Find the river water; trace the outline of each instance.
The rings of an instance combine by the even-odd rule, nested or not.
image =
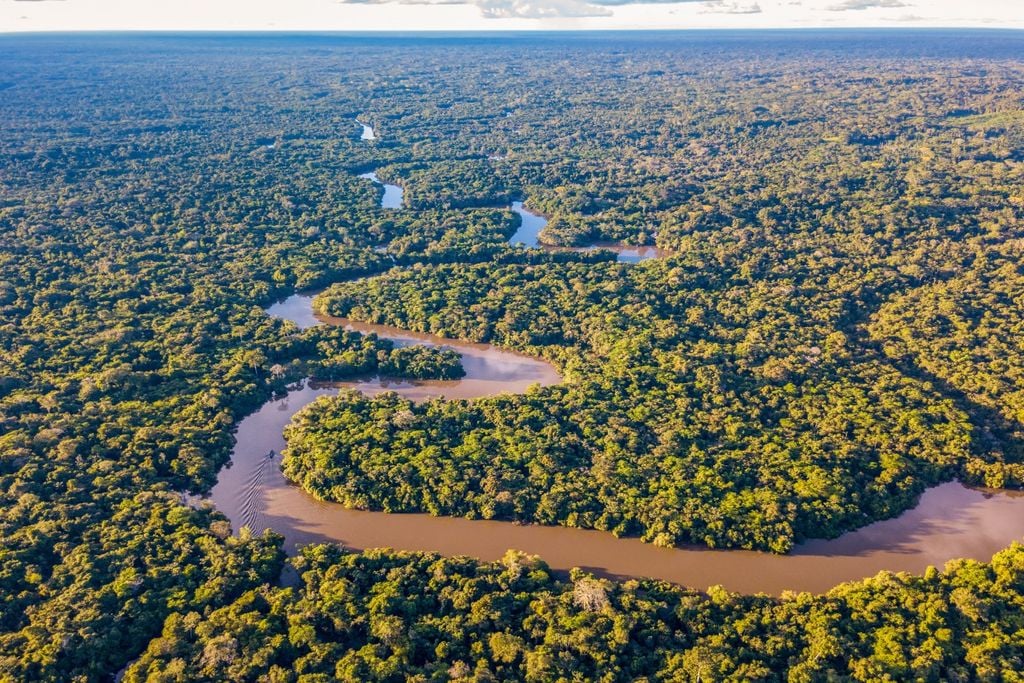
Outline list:
[[[669,252],[651,245],[635,246],[624,245],[613,242],[597,242],[587,246],[579,247],[551,246],[539,243],[539,235],[547,224],[547,218],[524,208],[522,201],[513,201],[509,208],[521,218],[520,226],[510,239],[510,244],[556,252],[562,251],[585,252],[601,249],[616,252],[618,262],[629,263],[638,263],[646,260],[668,257]],[[404,198],[402,186],[382,182],[375,171],[361,174],[357,177],[370,180],[384,188],[380,206],[385,209],[402,209]]]
[[[871,576],[882,570],[920,572],[959,557],[984,560],[1024,535],[1024,495],[971,489],[953,481],[926,491],[915,508],[894,519],[877,522],[833,540],[810,540],[786,555],[700,548],[663,548],[597,531],[445,517],[349,510],[338,504],[319,501],[284,479],[279,456],[285,446],[282,431],[297,411],[319,398],[352,388],[370,396],[390,389],[415,402],[434,397],[466,399],[526,391],[531,385],[549,386],[562,380],[548,362],[487,345],[449,340],[390,327],[316,315],[312,308],[313,294],[296,294],[266,309],[269,315],[290,320],[302,329],[317,324],[338,325],[390,339],[397,344],[445,345],[459,352],[467,376],[455,381],[396,381],[375,377],[327,384],[301,383],[282,398],[270,401],[239,423],[231,464],[222,470],[209,499],[228,517],[236,531],[245,525],[259,532],[268,527],[284,536],[288,551],[312,542],[337,542],[354,549],[381,547],[436,552],[495,561],[511,548],[539,555],[556,571],[581,567],[608,578],[651,577],[701,589],[717,584],[737,592],[778,594],[786,590],[822,592],[839,583]],[[510,241],[536,248],[547,219],[524,209],[521,201],[511,206],[523,222]],[[616,250],[620,261],[635,262],[666,255],[656,248],[595,245]],[[401,208],[402,188],[382,183],[373,172],[360,176],[384,185],[383,208]],[[372,128],[364,125],[363,140],[375,139]]]
[[[635,263],[650,259],[664,258],[670,253],[654,246],[629,246],[611,242],[599,242],[583,247],[568,247],[543,245],[539,241],[539,236],[548,222],[547,218],[524,208],[522,201],[514,201],[511,205],[511,210],[520,216],[521,221],[520,226],[510,239],[510,243],[514,245],[519,244],[528,247],[545,249],[551,251],[566,251],[585,252],[597,249],[603,249],[616,252],[618,262]]]
[[[403,200],[403,189],[397,185],[385,183],[379,179],[376,172],[368,172],[360,175],[357,177],[370,180],[376,184],[382,185],[384,189],[384,193],[381,199],[381,208],[390,209],[398,209],[402,208]]]
[[[357,120],[355,121],[362,126],[362,130],[360,140],[367,141],[372,141],[377,139],[374,129],[372,127]]]
[[[287,483],[280,471],[280,453],[286,447],[281,433],[296,411],[322,396],[336,395],[341,388],[355,389],[370,395],[389,389],[417,402],[433,396],[468,399],[508,392],[523,392],[530,384],[551,385],[561,381],[555,369],[546,362],[490,346],[447,340],[388,327],[313,315],[310,295],[295,295],[269,308],[267,312],[305,327],[315,324],[335,324],[393,339],[399,344],[449,345],[461,354],[467,377],[454,381],[395,382],[374,377],[322,386],[306,382],[281,399],[271,401],[240,423],[231,467],[223,470],[210,498],[237,529],[246,524],[257,531],[268,527],[285,536],[288,550],[310,542],[338,542],[355,549],[378,547],[429,551],[495,560],[512,548],[541,556],[554,570],[565,570],[579,566],[608,577],[652,577],[702,589],[717,583],[738,592],[777,594],[785,590],[824,591],[842,581],[864,578],[883,570],[919,572],[960,556],[984,560],[1024,535],[1024,495],[976,490],[954,482],[927,490],[917,507],[892,520],[878,522],[833,540],[811,540],[784,556],[750,551],[720,551],[701,548],[659,548],[635,539],[621,539],[604,532],[455,518],[349,510],[337,504],[318,501],[301,489]]]

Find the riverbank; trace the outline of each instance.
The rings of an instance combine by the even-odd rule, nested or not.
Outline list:
[[[560,381],[557,371],[546,362],[497,348],[314,314],[311,295],[296,295],[268,309],[268,313],[292,320],[298,325],[334,324],[391,339],[397,344],[443,345],[460,352],[467,375],[461,380],[408,382],[376,377],[329,384],[301,383],[283,398],[272,400],[240,423],[231,467],[223,469],[210,499],[230,520],[236,530],[245,524],[258,531],[268,527],[283,535],[289,552],[308,543],[335,542],[356,549],[383,547],[471,556],[485,561],[498,559],[510,548],[541,556],[555,570],[566,571],[576,566],[610,578],[640,577],[655,578],[701,589],[718,583],[735,592],[778,594],[786,590],[822,592],[841,582],[865,578],[883,570],[917,572],[962,557],[984,560],[1024,535],[1024,494],[983,491],[952,482],[927,490],[916,507],[893,519],[877,522],[832,540],[813,540],[800,544],[787,556],[750,551],[697,548],[664,548],[598,531],[457,518],[351,510],[334,503],[321,501],[286,481],[280,469],[280,454],[286,446],[282,432],[294,414],[316,399],[352,389],[370,395],[390,390],[417,402],[432,398],[471,399],[526,390],[532,385],[549,386]]]

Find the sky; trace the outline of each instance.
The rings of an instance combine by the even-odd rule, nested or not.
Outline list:
[[[830,27],[876,27],[883,26],[1024,28],[1024,0],[682,0],[648,0],[642,3],[635,0],[0,0],[0,32],[84,30],[304,30],[327,31],[389,30],[530,30]]]

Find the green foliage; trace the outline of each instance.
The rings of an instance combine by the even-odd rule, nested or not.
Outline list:
[[[459,354],[451,349],[420,346],[396,347],[392,341],[331,326],[321,325],[306,329],[301,336],[302,340],[295,350],[296,360],[306,359],[306,363],[298,363],[305,373],[322,380],[338,380],[360,375],[377,374],[396,378],[452,380],[465,375]]]
[[[554,580],[540,563],[513,557],[501,566],[415,555],[307,549],[299,588],[278,588],[279,538],[232,537],[222,515],[184,504],[211,486],[232,451],[231,426],[299,376],[371,373],[457,378],[456,357],[443,349],[395,348],[379,339],[328,329],[302,330],[267,316],[262,307],[293,291],[405,268],[333,289],[317,303],[325,310],[540,353],[564,370],[565,386],[478,402],[409,405],[391,396],[318,402],[291,427],[287,472],[319,495],[363,506],[540,521],[642,534],[649,541],[786,549],[803,536],[832,534],[906,509],[926,485],[958,475],[997,484],[1020,483],[1019,271],[1013,270],[1023,217],[1020,42],[995,34],[955,41],[928,38],[928,59],[915,59],[901,41],[813,36],[770,51],[761,38],[718,43],[670,36],[507,40],[166,37],[3,37],[0,157],[0,680],[106,680],[145,651],[127,679],[511,679],[767,678],[787,670],[792,678],[1012,680],[1021,669],[1020,549],[925,578],[889,577],[838,588],[825,598],[707,598],[661,584]],[[611,263],[609,255],[517,250],[507,244],[518,219],[503,206],[515,195],[551,218],[545,242],[576,245],[604,239],[669,248],[673,258],[632,268]],[[405,188],[409,211],[381,211],[378,187],[356,176],[370,169]],[[356,116],[374,125],[379,140],[361,143]]]
[[[1024,483],[1024,465],[1021,461],[1024,437],[1024,276],[1020,243],[1011,242],[986,251],[963,273],[948,280],[923,286],[894,297],[873,316],[869,332],[889,356],[930,378],[964,403],[975,406],[979,414],[976,439],[990,448],[989,459],[974,459],[967,465],[971,480],[991,487],[1020,486]]]
[[[961,560],[921,577],[883,573],[865,581],[841,585],[825,595],[792,594],[779,599],[738,596],[714,589],[708,596],[653,581],[601,582],[579,571],[568,580],[553,577],[541,561],[510,551],[500,563],[481,563],[426,554],[371,551],[357,555],[326,547],[309,548],[295,561],[303,579],[296,588],[257,588],[205,617],[197,612],[172,616],[144,655],[127,670],[125,682],[181,680],[333,680],[352,681],[459,680],[716,681],[721,680],[860,681],[1019,680],[1024,661],[1024,547],[1015,545],[986,564]]]

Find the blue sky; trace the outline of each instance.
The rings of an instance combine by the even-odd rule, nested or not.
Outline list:
[[[699,0],[639,2],[625,0],[0,0],[0,31],[137,29],[144,30],[383,30],[643,29],[895,26],[950,26],[1024,28],[1024,0],[775,0]]]

